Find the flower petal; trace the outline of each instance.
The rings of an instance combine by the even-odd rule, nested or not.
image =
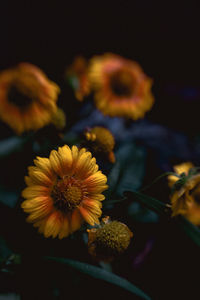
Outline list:
[[[65,174],[66,173],[70,170],[72,163],[72,152],[70,148],[66,145],[62,146],[64,147],[59,147],[58,149],[59,157],[62,169],[63,169],[63,173]]]
[[[53,173],[53,172],[50,161],[48,158],[37,157],[34,161],[35,165],[40,169],[41,169],[42,172],[45,173],[46,176],[52,179],[54,174]]]
[[[61,227],[58,237],[59,239],[63,239],[63,238],[68,236],[70,232],[69,221],[67,217],[65,216],[63,216],[62,226]]]
[[[83,219],[78,209],[77,209],[73,211],[71,216],[70,223],[70,232],[73,233],[73,232],[79,230],[83,223]]]
[[[51,178],[50,178],[37,167],[32,166],[28,168],[29,173],[29,177],[37,184],[41,185],[50,186],[52,185],[52,181]]]
[[[56,173],[57,174],[61,177],[64,175],[63,172],[62,167],[60,161],[58,152],[56,150],[52,150],[50,154],[50,157],[49,157],[51,165],[53,169]]]
[[[32,186],[26,187],[22,192],[22,197],[27,198],[32,198],[40,196],[48,196],[50,192],[49,190],[50,189],[46,187],[41,185],[34,185]]]
[[[99,224],[98,217],[96,215],[92,213],[88,210],[82,206],[80,206],[78,207],[80,212],[82,216],[85,220],[86,222],[92,226],[96,225],[95,224],[95,223],[98,224]]]
[[[60,212],[56,211],[55,211],[47,218],[46,223],[44,229],[44,236],[47,237],[53,236],[52,237],[54,238],[58,235],[61,229],[62,225],[62,216]]]

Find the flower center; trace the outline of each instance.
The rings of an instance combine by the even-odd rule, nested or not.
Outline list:
[[[114,72],[113,75],[112,74],[110,81],[112,91],[118,96],[130,96],[133,94],[134,90],[134,79],[131,73],[125,70],[121,70]]]
[[[95,126],[97,127],[92,128],[89,133],[89,141],[92,133],[93,140],[91,140],[91,147],[95,153],[108,153],[113,150],[115,142],[113,137],[111,133],[108,129],[99,126]]]
[[[83,196],[83,192],[81,187],[76,181],[71,178],[72,179],[67,179],[59,180],[54,187],[52,191],[51,195],[53,199],[55,207],[63,212],[67,213],[72,211],[81,203]]]
[[[105,224],[101,229],[100,227],[97,231],[96,238],[97,251],[102,254],[111,255],[116,255],[124,252],[127,248],[130,242],[131,236],[132,238],[132,233],[125,224],[122,223],[117,221],[112,221],[112,222]]]
[[[33,99],[28,96],[20,91],[20,90],[17,86],[13,85],[9,88],[7,96],[8,97],[8,101],[12,103],[21,109],[25,109],[32,103]]]

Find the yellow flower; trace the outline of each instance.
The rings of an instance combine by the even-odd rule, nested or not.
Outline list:
[[[66,78],[68,79],[72,86],[74,90],[75,96],[79,101],[82,101],[84,98],[85,97],[89,95],[90,91],[90,85],[88,80],[87,67],[87,63],[85,59],[83,57],[79,56],[80,57],[76,57],[74,61],[70,67],[66,69]]]
[[[102,111],[103,114],[108,115],[112,117],[116,116],[129,118],[136,120],[144,117],[145,113],[151,108],[154,102],[154,98],[151,92],[152,80],[146,76],[140,66],[135,62],[113,54],[103,54],[105,55],[92,57],[89,68],[89,79],[92,87],[95,91],[95,102],[98,109]]]
[[[97,228],[93,228],[88,230],[88,250],[91,255],[95,260],[109,262],[111,261],[121,254],[123,254],[129,246],[131,238],[133,237],[133,234],[126,225],[118,221],[110,221],[110,217],[106,217],[102,219],[102,224]]]
[[[97,126],[90,129],[85,132],[86,144],[90,151],[96,155],[105,156],[110,162],[114,163],[115,161],[115,156],[113,151],[115,143],[114,137],[110,131],[103,127]]]
[[[198,173],[193,175],[182,179],[184,183],[179,185],[181,186],[176,187],[171,196],[172,212],[172,216],[181,215],[182,215],[192,223],[195,225],[199,226],[200,224],[200,174]]]
[[[175,165],[173,168],[176,174],[179,175],[183,173],[186,173],[184,174],[188,175],[189,170],[195,166],[190,162],[186,162],[178,165]],[[168,183],[169,187],[172,187],[177,180],[179,180],[179,178],[178,177],[173,175],[169,175],[168,178]]]
[[[34,161],[35,165],[28,168],[29,176],[25,177],[26,184],[29,185],[22,191],[22,196],[26,199],[21,206],[25,212],[30,214],[26,221],[34,223],[34,226],[39,228],[39,232],[44,234],[44,236],[62,239],[80,228],[84,220],[91,225],[98,224],[102,205],[101,201],[105,198],[102,193],[107,187],[106,183],[107,179],[98,168],[96,160],[85,148],[79,150],[75,145],[71,149],[66,145],[55,150],[51,151],[49,158],[44,158],[38,157]]]
[[[50,81],[42,71],[37,67],[29,63],[20,63],[19,65],[11,69],[0,72],[0,118],[19,134],[20,134],[28,130],[36,130],[46,125],[50,122],[52,113],[54,113],[57,109],[56,103],[58,95],[60,91],[59,87],[54,82]]]

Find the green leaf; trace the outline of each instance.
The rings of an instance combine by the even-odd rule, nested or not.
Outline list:
[[[123,194],[128,198],[132,198],[132,199],[140,202],[146,206],[148,208],[153,210],[159,214],[160,215],[169,215],[170,211],[170,208],[164,203],[157,199],[146,195],[139,192],[133,191],[127,191]]]
[[[65,258],[51,257],[45,257],[45,259],[63,264],[65,264],[87,275],[89,275],[94,278],[102,280],[120,287],[126,290],[139,297],[139,299],[143,299],[150,300],[150,297],[144,293],[144,292],[128,281],[127,280],[107,271],[101,268],[91,265],[78,261],[70,259]]]
[[[113,167],[108,176],[108,181],[109,189],[107,193],[105,193],[109,198],[116,199],[122,196],[124,191],[129,190],[136,190],[140,188],[143,179],[146,153],[144,148],[139,147],[132,143],[126,143],[121,146],[115,154],[116,158],[116,162]]]
[[[186,234],[192,239],[194,243],[200,247],[200,229],[196,226],[194,225],[186,219],[184,217],[180,216],[177,219],[178,224],[179,224]]]

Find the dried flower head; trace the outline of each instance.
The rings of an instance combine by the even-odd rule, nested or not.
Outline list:
[[[86,145],[93,154],[99,156],[103,156],[107,158],[110,162],[114,163],[115,161],[115,156],[113,151],[115,143],[114,137],[110,131],[103,127],[97,126],[87,130],[85,133]]]
[[[50,123],[52,114],[57,110],[56,102],[60,91],[59,87],[54,82],[50,81],[42,71],[37,67],[28,63],[21,63],[14,68],[3,71],[0,74],[0,118],[19,134],[20,134],[28,130],[36,130]]]
[[[151,108],[154,102],[154,98],[151,92],[152,80],[147,77],[139,65],[135,62],[113,54],[105,54],[101,56],[96,56],[91,59],[89,67],[89,80],[92,88],[95,92],[95,102],[98,109],[102,111],[103,114],[108,115],[112,117],[116,116],[129,118],[136,120],[144,117],[145,113]]]
[[[25,212],[29,214],[27,221],[33,223],[35,227],[39,227],[39,232],[44,234],[45,237],[57,237],[61,239],[79,229],[84,221],[88,222],[92,226],[99,223],[99,218],[101,215],[101,209],[102,205],[101,201],[106,198],[101,194],[107,187],[106,183],[107,179],[98,168],[96,160],[85,148],[79,150],[75,145],[71,149],[66,145],[50,152],[50,158],[44,158],[38,157],[34,160],[35,166],[28,167],[29,176],[25,177],[26,184],[29,185],[22,191],[22,196],[26,199],[21,206]]]
[[[111,261],[115,258],[124,253],[128,247],[131,239],[133,235],[132,233],[126,225],[120,222],[116,221],[110,221],[109,217],[107,217],[102,219],[101,225],[97,228],[93,228],[88,230],[88,249],[90,254],[97,260],[101,260],[107,262]]]

